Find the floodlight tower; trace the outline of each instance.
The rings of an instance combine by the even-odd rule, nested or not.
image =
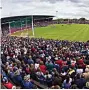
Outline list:
[[[58,11],[56,11],[56,15],[57,23],[58,25]]]

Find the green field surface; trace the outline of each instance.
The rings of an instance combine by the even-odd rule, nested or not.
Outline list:
[[[85,41],[89,40],[89,24],[69,24],[71,25],[67,24],[53,24],[55,25],[50,25],[46,27],[38,27],[34,28],[35,33],[35,37],[38,38],[40,38],[43,37],[41,38],[52,39],[67,40],[76,41]],[[19,36],[27,36],[28,31],[29,32],[29,36],[32,36],[32,30],[25,30],[23,31],[17,32],[12,34],[12,35]]]

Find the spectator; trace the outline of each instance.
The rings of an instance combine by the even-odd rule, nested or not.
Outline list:
[[[63,86],[64,89],[69,89],[71,86],[72,79],[69,77],[69,74],[64,81],[62,86]]]
[[[6,77],[3,77],[3,81],[2,79],[3,83],[3,85],[8,89],[12,89],[13,85],[14,86],[11,82],[10,83]]]
[[[48,71],[51,72],[54,67],[53,63],[49,60],[50,61],[46,62],[46,66]]]
[[[76,80],[76,84],[79,89],[81,89],[86,85],[86,81],[84,77],[83,78],[83,74],[80,78],[79,76],[79,79]]]
[[[50,87],[52,86],[52,75],[48,72],[50,71],[46,71],[46,74],[44,75],[46,82],[49,88]]]
[[[39,67],[41,71],[45,74],[46,72],[46,67],[43,63],[43,61],[40,61],[40,63]]]
[[[25,76],[23,82],[23,88],[26,89],[33,89],[34,87],[34,86],[30,80],[31,79],[27,76]]]

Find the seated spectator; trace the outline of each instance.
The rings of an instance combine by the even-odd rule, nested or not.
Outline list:
[[[46,64],[47,69],[50,73],[54,67],[53,63],[49,60]]]
[[[79,65],[77,69],[76,70],[77,75],[78,73],[81,74],[83,73],[83,68],[80,66]]]
[[[23,82],[23,88],[26,89],[33,89],[34,87],[33,83],[30,81],[30,77],[26,76],[25,75]]]
[[[55,74],[53,80],[53,85],[57,85],[62,86],[62,78],[57,74]]]
[[[67,72],[66,73],[64,69],[62,69],[61,74],[62,76],[66,76]]]
[[[28,74],[32,71],[30,71],[30,67],[29,64],[26,64],[26,74]]]
[[[10,82],[8,80],[5,76],[2,81],[3,81],[3,85],[8,89],[12,89],[14,85]]]
[[[89,68],[87,67],[86,66],[85,73],[84,71],[83,75],[87,81],[88,79],[89,81]]]
[[[34,64],[31,64],[30,67],[30,72],[35,70],[35,68]]]
[[[72,79],[74,77],[76,73],[74,69],[71,67],[70,69],[69,67],[68,73]]]
[[[60,69],[61,69],[63,64],[63,60],[59,59],[60,60],[56,60],[55,63],[59,65]]]
[[[37,77],[41,84],[42,82],[44,85],[45,79],[44,74],[43,73],[40,69],[39,67],[36,73]]]
[[[71,61],[71,64],[75,65],[76,63],[76,59],[74,57]]]
[[[34,64],[34,62],[31,57],[28,59],[28,64]]]
[[[60,71],[60,66],[54,62],[54,69],[55,67],[58,72]]]
[[[50,71],[46,71],[46,74],[44,76],[48,87],[51,87],[52,85],[52,75],[48,72]]]
[[[72,79],[69,77],[69,74],[64,81],[62,85],[63,88],[65,89],[69,89],[71,86]]]
[[[22,81],[22,77],[21,74],[19,70],[16,70],[14,74],[15,74],[14,79],[17,84],[20,85]]]
[[[82,76],[84,75],[80,76],[76,81],[76,84],[79,89],[81,89],[86,85],[86,81],[84,77]]]
[[[66,64],[70,66],[71,65],[71,61],[70,58],[65,59],[67,60],[67,63]]]
[[[39,67],[39,63],[37,61],[35,64],[35,69],[37,70]]]
[[[43,63],[43,61],[40,61],[40,63],[39,67],[41,71],[45,74],[46,72],[46,67]]]

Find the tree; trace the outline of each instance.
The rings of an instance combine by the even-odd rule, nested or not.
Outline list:
[[[87,19],[83,18],[80,18],[81,21],[85,21]]]
[[[81,18],[79,19],[80,23],[85,23],[86,19],[85,18]]]

